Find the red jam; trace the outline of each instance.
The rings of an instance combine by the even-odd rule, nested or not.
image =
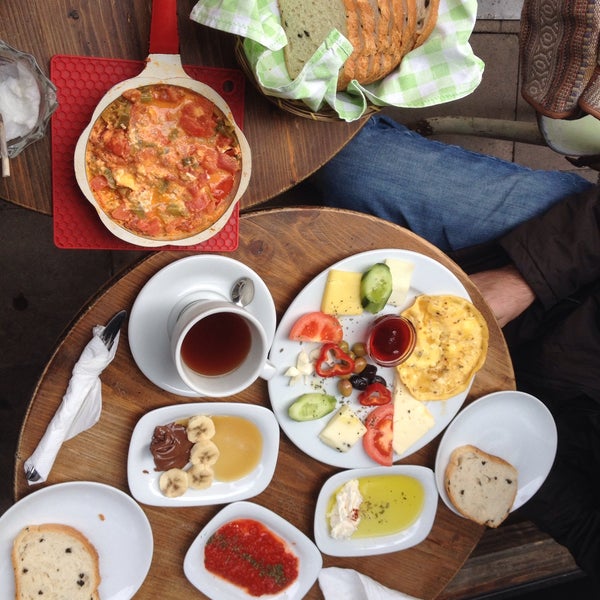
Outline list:
[[[401,316],[388,314],[377,318],[370,327],[366,345],[368,353],[372,360],[381,366],[390,367],[396,366],[408,358],[414,349],[416,338],[415,328],[409,320]]]
[[[284,542],[260,522],[250,519],[238,519],[221,526],[207,541],[204,552],[204,564],[206,569],[216,575],[243,589],[249,594],[256,597],[266,594],[276,594],[291,585],[298,577],[298,558],[289,550]]]

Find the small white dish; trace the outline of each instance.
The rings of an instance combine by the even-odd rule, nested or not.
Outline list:
[[[11,559],[12,542],[20,530],[27,525],[49,523],[57,523],[69,525],[81,531],[98,550],[101,579],[99,593],[102,600],[127,600],[133,597],[147,576],[153,556],[153,538],[150,524],[144,512],[134,500],[122,491],[102,483],[77,481],[51,485],[28,495],[8,509],[0,519],[0,598],[15,598],[15,593]]]
[[[152,276],[139,293],[132,307],[128,327],[128,339],[133,358],[144,375],[153,383],[164,390],[181,396],[199,397],[180,377],[171,356],[170,343],[170,332],[181,309],[192,301],[202,298],[230,299],[230,291],[234,282],[242,276],[251,277],[255,288],[255,297],[246,309],[262,323],[270,344],[274,337],[276,325],[276,313],[273,299],[264,281],[251,269],[239,261],[221,255],[203,254],[184,258],[170,264]]]
[[[314,529],[315,541],[319,549],[325,554],[338,557],[369,556],[390,553],[406,549],[416,545],[423,541],[429,534],[433,525],[437,508],[438,498],[433,471],[426,467],[414,465],[398,465],[390,467],[376,467],[346,470],[334,475],[325,482],[319,494],[315,510]],[[404,475],[417,479],[424,488],[424,503],[421,513],[415,522],[405,529],[395,534],[366,538],[351,538],[346,540],[334,539],[330,534],[327,511],[330,500],[337,490],[349,480],[382,475]]]
[[[517,391],[501,391],[486,395],[472,403],[460,412],[444,433],[437,452],[435,466],[435,474],[439,495],[447,506],[455,513],[459,514],[447,496],[444,484],[445,471],[452,451],[457,447],[468,444],[475,446],[490,454],[498,456],[512,464],[518,470],[518,490],[511,512],[519,508],[535,494],[546,478],[553,464],[557,447],[557,432],[554,420],[550,412],[541,401],[529,394]]]
[[[333,269],[363,272],[374,264],[392,258],[406,261],[414,265],[410,287],[404,307],[387,306],[380,314],[397,313],[410,305],[418,294],[449,294],[469,299],[468,293],[458,278],[447,268],[430,257],[412,251],[397,249],[377,249],[349,256],[324,270],[303,288],[290,305],[280,321],[276,331],[269,358],[278,371],[268,382],[269,394],[273,410],[284,432],[298,448],[316,460],[340,468],[366,468],[378,465],[365,452],[361,443],[356,443],[348,452],[340,452],[324,444],[318,437],[331,415],[316,420],[299,422],[289,418],[288,407],[303,393],[319,391],[341,398],[337,388],[337,378],[333,377],[326,380],[315,375],[306,377],[304,381],[291,385],[285,373],[289,367],[296,365],[298,355],[301,350],[308,352],[320,345],[289,340],[289,333],[296,320],[305,313],[319,311],[329,271]],[[394,461],[407,457],[422,448],[441,433],[460,409],[469,392],[472,379],[467,389],[447,400],[427,402],[427,407],[435,419],[435,425],[401,455],[394,454]],[[345,332],[343,337],[350,343],[366,340],[366,332],[375,315],[366,312],[360,315],[339,317]],[[360,406],[356,390],[351,396],[337,401],[349,405],[363,421],[370,409]],[[390,387],[394,379],[396,370],[392,367],[378,367],[378,374],[385,378]]]
[[[287,543],[289,547],[299,559],[299,574],[297,580],[289,587],[278,594],[267,596],[271,600],[281,599],[292,600],[301,600],[315,583],[322,566],[322,557],[319,551],[309,538],[287,521],[275,513],[259,505],[249,502],[236,502],[225,507],[203,528],[190,547],[184,559],[184,572],[190,583],[213,600],[247,600],[254,597],[247,594],[240,588],[211,573],[204,568],[204,548],[207,541],[222,525],[237,519],[252,519],[260,522]]]
[[[249,404],[218,402],[216,403],[190,403],[165,407],[149,412],[138,421],[131,438],[128,455],[128,482],[131,493],[135,499],[146,505],[169,507],[216,505],[245,499],[259,494],[268,486],[273,476],[277,461],[279,446],[279,426],[272,412],[264,407]],[[263,443],[262,455],[258,465],[253,471],[241,479],[230,482],[214,481],[209,488],[202,490],[188,489],[182,496],[170,498],[161,493],[159,486],[160,471],[156,471],[152,455],[149,447],[155,427],[199,414],[211,416],[221,415],[238,416],[253,422],[261,432]]]

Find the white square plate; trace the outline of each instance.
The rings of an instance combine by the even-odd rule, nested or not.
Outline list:
[[[355,469],[341,472],[328,479],[320,491],[315,510],[314,531],[316,544],[322,552],[331,556],[366,556],[384,554],[406,549],[416,545],[427,537],[433,525],[437,508],[438,498],[433,471],[425,467],[413,465],[398,465],[390,467],[379,467]],[[383,475],[404,475],[417,479],[424,488],[424,503],[421,513],[414,523],[396,534],[366,538],[334,539],[330,534],[327,512],[330,499],[337,489],[351,479]]]
[[[132,494],[138,501],[148,505],[171,507],[211,505],[223,504],[249,498],[262,492],[269,484],[273,476],[279,452],[279,425],[272,412],[265,407],[248,404],[220,402],[188,403],[160,408],[146,414],[140,419],[133,432],[128,453],[128,482]],[[230,482],[215,481],[209,488],[202,490],[189,489],[181,496],[169,499],[160,491],[159,482],[161,471],[156,470],[150,447],[154,427],[194,416],[205,415],[211,416],[222,415],[242,417],[254,423],[260,431],[263,441],[262,454],[258,465],[253,471],[241,479]]]
[[[190,547],[184,559],[184,571],[187,578],[194,586],[213,600],[247,600],[255,597],[248,594],[242,589],[207,571],[204,567],[204,548],[207,541],[221,526],[235,519],[252,519],[260,522],[287,543],[291,551],[295,553],[299,560],[299,574],[297,580],[289,587],[278,594],[268,596],[269,600],[301,600],[315,583],[322,566],[322,557],[319,551],[309,538],[287,521],[275,513],[259,505],[249,502],[238,502],[229,505],[221,510],[202,530]]]

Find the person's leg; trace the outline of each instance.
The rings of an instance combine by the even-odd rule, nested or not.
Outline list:
[[[479,154],[454,146],[427,139],[386,117],[378,116],[372,118],[344,149],[314,175],[311,181],[319,190],[326,205],[366,212],[405,226],[447,252],[495,239],[519,223],[545,210],[564,196],[587,189],[593,185],[578,175],[553,171],[536,171],[499,159]]]
[[[600,589],[600,483],[598,479],[598,471],[600,464],[600,413],[597,402],[582,397],[555,416],[558,432],[558,450],[551,472],[537,493],[519,510],[521,515],[531,520],[542,530],[549,534],[558,542],[568,548],[579,566],[585,571]]]

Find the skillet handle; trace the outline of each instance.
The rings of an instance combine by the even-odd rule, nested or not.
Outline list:
[[[151,18],[149,52],[151,54],[179,54],[178,18],[177,11],[177,0],[153,0]]]

